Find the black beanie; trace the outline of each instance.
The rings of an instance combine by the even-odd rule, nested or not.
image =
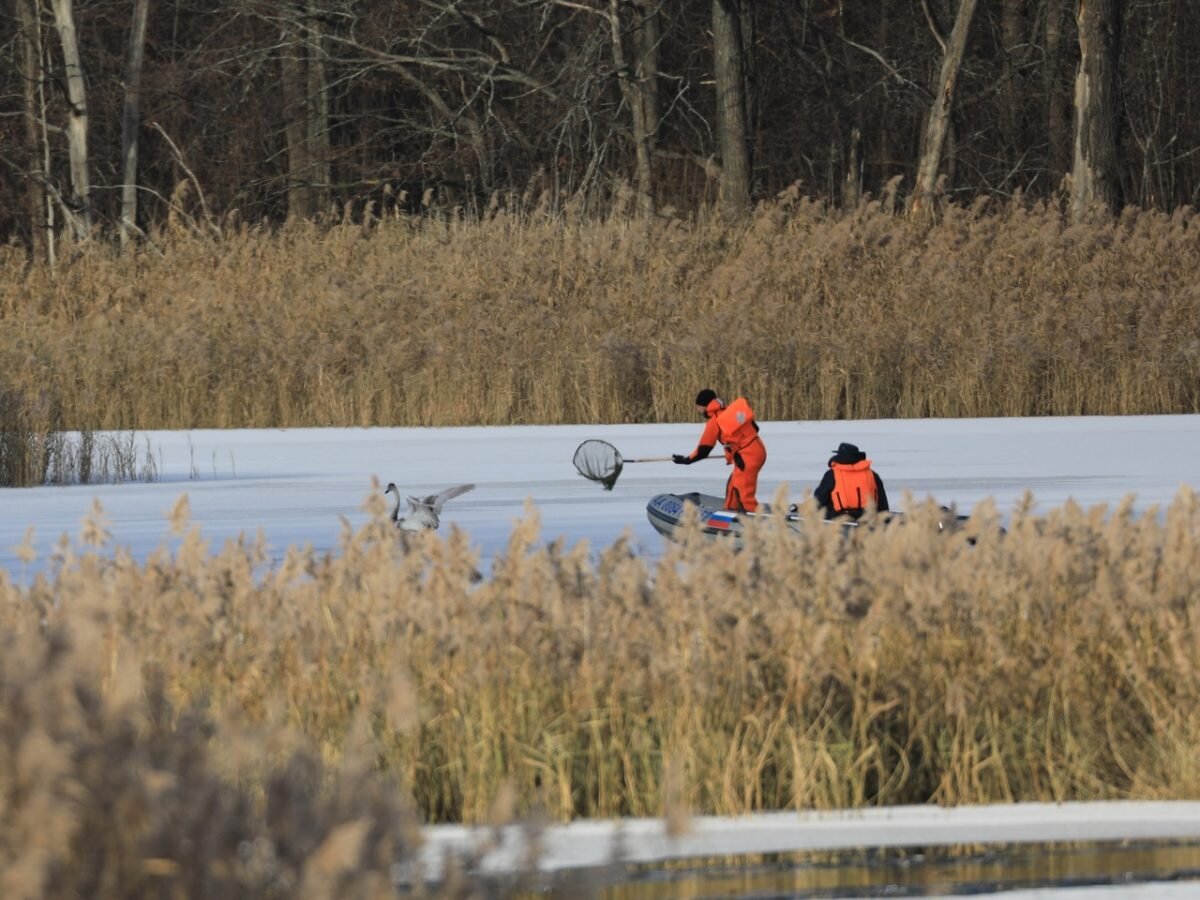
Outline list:
[[[697,406],[706,407],[717,397],[716,392],[707,388],[702,390],[697,394],[695,402]]]

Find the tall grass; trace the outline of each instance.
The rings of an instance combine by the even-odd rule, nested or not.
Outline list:
[[[713,221],[582,219],[567,213],[499,212],[484,221],[391,219],[368,226],[300,226],[272,233],[250,228],[213,240],[167,232],[134,253],[88,248],[54,271],[28,267],[15,249],[0,251],[0,388],[52,402],[67,427],[102,429],[395,424],[430,425],[673,420],[685,415],[696,389],[706,385],[749,396],[762,417],[779,419],[1189,412],[1200,411],[1200,232],[1189,209],[1170,216],[1129,210],[1117,221],[1073,226],[1044,206],[950,208],[936,224],[895,216],[888,197],[847,214],[786,195],[736,229]]]
[[[124,433],[98,434],[91,431],[65,432],[56,427],[57,414],[51,414],[45,407],[45,394],[32,403],[19,391],[0,391],[0,487],[23,487],[52,484],[118,483],[131,480],[154,481],[158,476],[158,464],[148,440],[140,459],[133,432]]]
[[[109,549],[100,511],[85,525],[84,538],[99,547],[61,546],[46,576],[20,588],[0,573],[0,686],[11,695],[0,706],[0,791],[12,822],[50,808],[28,798],[91,790],[105,768],[144,780],[161,767],[103,730],[108,705],[134,711],[173,759],[190,759],[250,793],[240,803],[271,801],[271,777],[288,757],[280,744],[215,737],[253,729],[300,734],[330,773],[367,762],[399,787],[421,820],[482,822],[535,811],[558,818],[902,804],[1196,797],[1200,791],[1200,665],[1200,499],[1186,490],[1159,516],[1068,505],[1041,519],[1018,510],[1002,537],[992,511],[977,508],[964,533],[938,534],[936,508],[917,508],[904,526],[858,530],[848,539],[816,522],[799,538],[777,522],[753,531],[742,553],[693,532],[653,564],[620,542],[595,554],[585,546],[540,545],[532,512],[484,579],[464,533],[399,538],[377,505],[372,523],[343,535],[338,553],[322,556],[298,548],[270,567],[263,546],[246,540],[212,552],[187,524],[185,500],[173,515],[183,540],[140,563]],[[49,842],[84,833],[75,805],[67,805]],[[129,800],[141,816],[130,829],[150,828],[159,801],[144,792]],[[81,647],[60,679],[54,663],[64,634]],[[198,729],[189,710],[202,710],[218,725]],[[9,830],[9,846],[25,847],[35,836]],[[218,813],[233,820],[252,814],[235,803]],[[364,794],[344,802],[372,810]]]
[[[359,761],[331,768],[283,730],[216,723],[202,707],[174,709],[164,694],[162,678],[107,653],[111,636],[78,609],[69,628],[49,627],[35,637],[0,634],[0,893],[9,900],[48,900],[84,897],[106,900],[163,897],[259,898],[392,897],[395,867],[412,860],[419,838],[412,808],[388,782]],[[247,770],[239,777],[229,759],[239,755]],[[104,668],[110,660],[119,664],[114,672]]]

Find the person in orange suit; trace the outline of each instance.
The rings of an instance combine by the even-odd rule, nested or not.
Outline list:
[[[760,429],[753,412],[745,398],[739,397],[728,405],[711,389],[703,389],[696,396],[696,406],[707,421],[698,445],[689,455],[675,454],[672,458],[676,464],[687,465],[708,457],[719,441],[723,446],[727,464],[735,467],[727,482],[724,509],[741,512],[755,512],[758,507],[756,492],[758,476],[767,458],[766,447],[759,434]]]

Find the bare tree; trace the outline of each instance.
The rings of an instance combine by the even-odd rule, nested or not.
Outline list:
[[[287,215],[288,219],[308,219],[317,211],[313,188],[309,138],[310,132],[309,117],[311,109],[308,99],[307,51],[302,22],[302,9],[294,4],[288,7],[284,25],[284,35],[280,49],[281,90],[282,94],[287,152]]]
[[[267,6],[269,16],[278,14],[282,33],[280,48],[280,68],[287,154],[287,176],[288,218],[308,219],[327,209],[330,201],[331,168],[329,87],[327,77],[324,13],[319,0],[294,0],[278,7]]]
[[[140,101],[145,39],[149,5],[149,0],[135,0],[127,54],[124,101],[122,119],[122,149],[123,171],[120,228],[120,237],[122,244],[126,243],[137,229],[138,185],[138,154],[140,123]]]
[[[1069,18],[1067,6],[1068,0],[1044,0],[1044,60],[1041,72],[1047,112],[1045,125],[1048,149],[1048,161],[1050,169],[1057,174],[1055,184],[1069,168],[1071,148],[1069,86],[1069,64],[1064,58],[1064,30]]]
[[[649,216],[655,212],[652,159],[652,126],[649,121],[651,110],[647,96],[647,75],[641,47],[635,44],[636,59],[631,63],[627,58],[625,29],[621,17],[622,0],[609,0],[608,13],[613,61],[624,100],[631,112],[632,132],[635,154],[635,176],[637,204],[640,215]]]
[[[89,152],[88,147],[88,111],[84,71],[77,38],[72,0],[51,0],[56,26],[62,47],[65,69],[65,77],[69,107],[67,134],[68,139],[72,195],[69,203],[64,203],[64,212],[74,227],[77,237],[84,240],[90,235],[92,220]]]
[[[661,102],[658,82],[660,61],[660,49],[663,40],[660,9],[665,0],[641,0],[636,6],[638,18],[635,34],[635,42],[637,57],[635,72],[639,83],[645,109],[644,116],[651,144],[656,144],[661,114]]]
[[[742,40],[740,0],[712,0],[712,31],[718,138],[721,157],[721,187],[720,204],[724,213],[733,219],[744,215],[750,207],[750,172],[746,113],[744,51]]]
[[[313,212],[320,212],[328,207],[331,176],[330,151],[330,118],[329,93],[326,71],[326,52],[322,15],[317,0],[307,0],[305,26],[306,122],[311,201]]]
[[[33,259],[46,259],[48,254],[48,242],[45,187],[45,172],[42,164],[43,152],[39,138],[39,121],[42,116],[40,97],[43,89],[42,66],[42,47],[40,23],[33,0],[15,0],[21,50],[21,72],[23,107],[25,126],[25,149],[27,162],[26,207],[29,222],[31,255]]]
[[[1003,0],[1001,11],[1001,37],[1002,41],[1004,88],[1002,97],[1005,139],[1011,149],[1014,159],[1019,158],[1023,150],[1024,112],[1027,103],[1025,87],[1025,62],[1028,56],[1029,40],[1028,26],[1029,0]]]
[[[640,106],[640,114],[635,117],[635,134],[640,182],[644,177],[645,185],[639,185],[639,193],[649,199],[641,201],[643,214],[652,214],[655,209],[653,164],[661,113],[658,84],[661,35],[659,10],[662,0],[641,0],[633,6],[636,19],[633,31],[634,64],[633,79],[637,87],[636,95]]]
[[[930,111],[917,170],[915,190],[910,208],[914,213],[925,208],[935,189],[951,112],[953,108],[958,77],[966,45],[967,36],[978,0],[961,0],[950,37],[944,46],[943,59],[937,88]]]
[[[639,215],[648,216],[654,213],[657,205],[654,172],[654,159],[661,113],[659,96],[660,10],[663,0],[547,0],[547,7],[600,17],[607,32],[607,49],[620,98],[620,108],[605,117],[599,95],[590,96],[590,108],[569,107],[563,110],[568,119],[590,121],[590,149],[594,154],[586,168],[593,174],[601,160],[594,155],[618,133],[633,149],[635,203]],[[563,72],[559,79],[566,81],[579,78],[586,82],[596,82],[595,73],[586,72],[588,55],[577,56],[572,73]],[[580,49],[593,42],[585,37],[579,44]],[[628,127],[624,122],[624,111],[628,111]],[[596,128],[605,119],[604,127]]]
[[[1121,39],[1121,0],[1078,0],[1076,11],[1081,57],[1075,83],[1075,136],[1071,186],[1071,210],[1073,219],[1080,220],[1094,204],[1100,204],[1112,212],[1119,210],[1122,202],[1118,154],[1120,125],[1118,67]]]
[[[842,193],[842,207],[847,211],[853,211],[858,207],[862,196],[861,163],[861,132],[859,128],[855,127],[851,130],[847,163]]]

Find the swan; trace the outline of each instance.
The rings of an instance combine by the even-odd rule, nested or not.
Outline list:
[[[396,528],[407,531],[417,531],[435,529],[439,526],[439,516],[445,503],[449,500],[473,489],[475,484],[463,484],[448,488],[439,493],[421,498],[409,496],[406,498],[409,509],[408,515],[400,516],[401,495],[395,483],[388,483],[384,495],[395,493],[395,502],[390,517]]]

